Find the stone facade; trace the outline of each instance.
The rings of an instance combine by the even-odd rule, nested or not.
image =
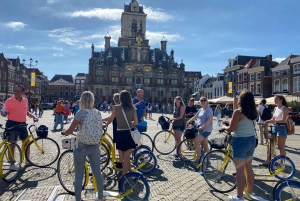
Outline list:
[[[144,100],[153,104],[158,103],[172,103],[175,97],[179,95],[183,97],[185,88],[184,83],[184,74],[185,66],[182,62],[179,64],[174,61],[174,50],[167,54],[167,41],[163,39],[161,42],[161,48],[150,49],[149,40],[145,38],[146,24],[146,15],[143,11],[143,8],[134,0],[129,5],[124,5],[124,11],[121,18],[121,36],[118,41],[118,47],[110,47],[110,36],[105,36],[105,50],[100,52],[94,51],[94,45],[92,45],[92,54],[89,60],[89,68],[87,80],[88,88],[95,94],[96,104],[106,101],[111,101],[113,94],[125,89],[129,91],[134,98],[135,91],[140,88],[144,90]]]
[[[74,91],[75,93],[75,84],[72,75],[56,75],[50,80],[49,87],[49,102],[54,102],[58,100],[63,100],[71,102],[73,102],[75,97]]]

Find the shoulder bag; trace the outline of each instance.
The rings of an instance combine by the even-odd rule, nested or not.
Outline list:
[[[140,142],[141,136],[141,135],[139,131],[134,127],[133,126],[134,130],[132,131],[131,129],[128,122],[127,118],[123,109],[122,107],[122,112],[127,123],[129,129],[131,133],[132,138],[136,145],[137,143],[138,145],[139,140]]]

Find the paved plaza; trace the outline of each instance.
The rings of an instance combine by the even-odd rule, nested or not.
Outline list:
[[[173,155],[159,155],[155,150],[154,153],[158,159],[158,168],[151,173],[144,176],[150,184],[151,194],[149,200],[187,200],[228,200],[227,197],[230,194],[235,194],[236,190],[227,194],[221,194],[213,191],[206,183],[203,177],[196,171],[194,167],[181,161],[176,161]],[[32,166],[27,166],[22,169],[18,177],[13,182],[9,183],[0,180],[0,201],[15,200],[33,200],[35,201],[46,200],[67,201],[75,198],[68,195],[60,185],[56,172],[56,162],[49,167],[44,168],[40,168]],[[294,178],[300,181],[300,172],[299,174],[300,160],[299,148],[300,140],[300,126],[296,127],[296,134],[292,136],[288,136],[286,146],[287,154],[293,161],[298,169]],[[260,178],[255,181],[255,186],[254,193],[266,200],[272,200],[272,190],[277,182],[276,178],[266,179],[268,178]],[[114,171],[109,167],[103,172],[105,189],[118,191],[118,180],[121,174]],[[260,172],[267,173],[267,168],[258,167],[258,163],[262,162],[265,158],[266,146],[259,144],[256,150],[253,164],[255,172]],[[147,133],[153,138],[156,133],[162,129],[157,124],[157,119],[162,114],[153,114],[153,120],[148,120],[148,129]],[[43,118],[40,119],[40,124],[46,124],[51,130],[53,127],[53,120],[52,111],[49,110],[44,112]],[[88,189],[83,192],[82,197],[87,200],[95,199],[95,193],[92,189]],[[50,131],[48,136],[56,140],[61,148],[61,137],[60,132],[54,132]],[[0,117],[0,123],[5,124],[5,118]],[[110,126],[107,132],[112,133],[112,127]],[[102,113],[103,117],[106,117],[110,114]],[[218,131],[214,131],[211,136],[215,135]],[[112,198],[107,198],[107,200],[116,200]],[[66,129],[70,124],[65,124]],[[61,149],[61,153],[65,150]]]

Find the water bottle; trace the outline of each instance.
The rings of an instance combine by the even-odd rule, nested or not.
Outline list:
[[[1,114],[2,116],[6,116],[6,111],[5,104],[2,105]]]

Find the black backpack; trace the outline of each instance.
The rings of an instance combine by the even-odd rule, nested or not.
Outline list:
[[[163,131],[164,130],[168,130],[170,125],[169,121],[168,123],[164,116],[160,116],[158,120],[158,122],[161,126]]]
[[[268,107],[264,106],[264,108],[263,112],[261,116],[261,118],[263,121],[270,120],[272,118],[271,111],[270,107]]]

